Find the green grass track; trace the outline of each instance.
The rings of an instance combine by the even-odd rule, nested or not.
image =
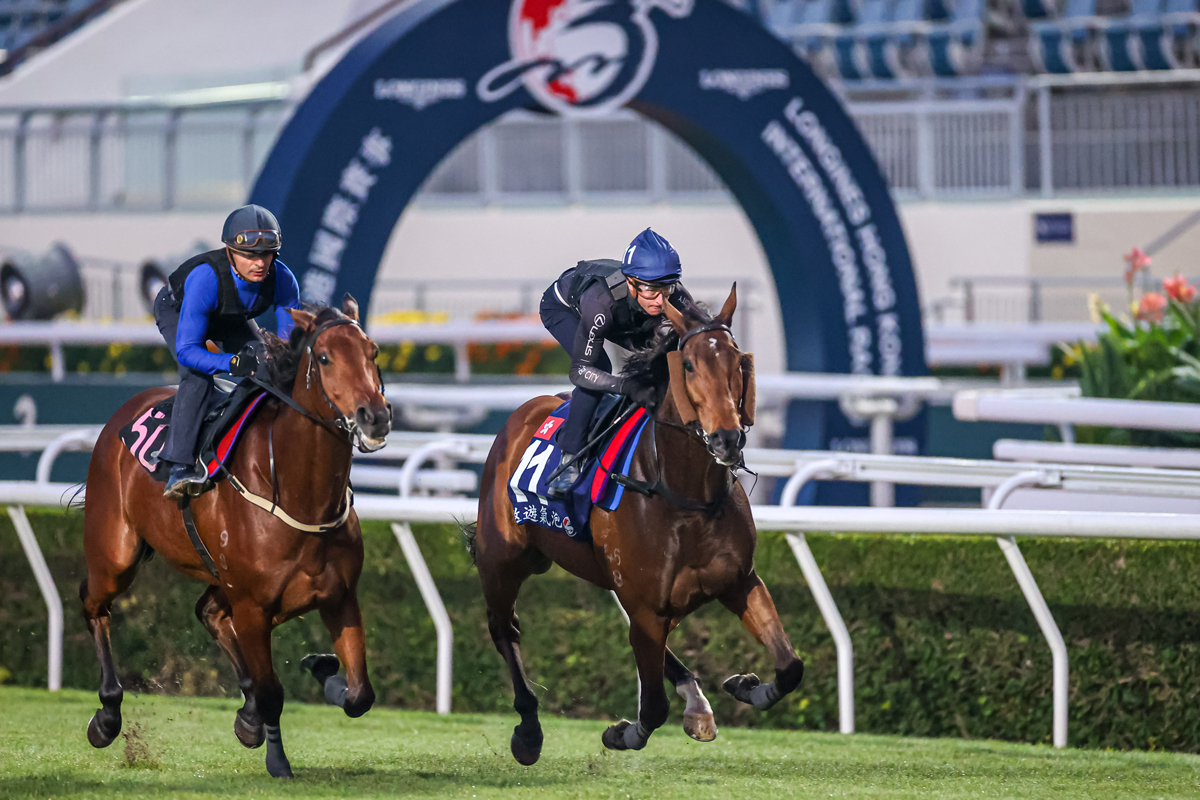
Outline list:
[[[659,730],[641,753],[609,753],[599,743],[605,722],[544,718],[546,741],[541,761],[530,769],[519,766],[508,753],[508,739],[516,716],[438,715],[378,708],[354,721],[332,707],[288,704],[281,725],[296,779],[276,781],[266,775],[262,750],[245,750],[232,735],[235,701],[126,694],[124,707],[125,737],[103,751],[92,749],[83,731],[98,702],[93,693],[5,688],[0,690],[0,798],[50,797],[143,798],[230,796],[253,798],[390,798],[400,796],[482,798],[759,798],[972,798],[985,797],[1194,798],[1200,795],[1200,757],[1165,753],[1082,751],[984,741],[938,740],[725,728],[713,744],[694,743],[674,724]]]

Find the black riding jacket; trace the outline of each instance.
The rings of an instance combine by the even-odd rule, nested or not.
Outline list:
[[[594,261],[583,261],[562,273],[553,286],[555,297],[579,314],[580,320],[572,352],[570,378],[573,384],[582,388],[621,394],[626,380],[598,367],[605,341],[611,341],[628,350],[640,349],[648,345],[664,317],[648,315],[630,293],[619,261],[603,259]],[[677,283],[674,291],[667,299],[678,309],[683,310],[686,304],[695,302],[683,286]]]

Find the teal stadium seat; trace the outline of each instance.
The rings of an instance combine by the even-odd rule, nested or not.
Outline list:
[[[1041,71],[1062,74],[1093,70],[1101,63],[1099,33],[1106,25],[1104,20],[1096,14],[1096,0],[1066,0],[1062,15],[1057,19],[1031,23],[1030,52]]]
[[[986,36],[986,0],[958,0],[952,9],[949,21],[932,25],[928,38],[930,64],[933,74],[944,77],[954,77],[972,73],[981,62]]]

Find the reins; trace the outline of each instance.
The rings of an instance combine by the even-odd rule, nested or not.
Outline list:
[[[300,522],[279,508],[279,492],[274,454],[273,425],[268,434],[269,455],[272,489],[272,499],[264,498],[250,491],[228,470],[223,468],[227,475],[231,486],[248,502],[266,511],[295,529],[311,533],[324,533],[340,527],[348,519],[353,502],[353,490],[347,485],[343,510],[337,519],[329,522],[312,525]],[[356,423],[346,423],[345,416],[330,400],[321,382],[322,399],[340,416],[333,422],[312,412],[270,383],[251,376],[251,382],[308,419],[320,425],[341,438],[344,434],[348,442],[352,442],[358,427]],[[325,331],[336,326],[348,324],[359,325],[355,320],[343,316],[324,323],[310,333],[301,347],[307,353],[309,362],[306,371],[306,388],[310,388],[315,357],[312,349],[318,336]]]
[[[679,494],[669,487],[658,454],[656,428],[659,424],[679,430],[689,437],[695,437],[708,451],[708,437],[699,426],[698,420],[694,419],[684,424],[673,422],[655,414],[650,417],[650,434],[651,460],[657,468],[657,476],[652,483],[635,479],[610,470],[609,475],[615,483],[650,498],[657,496],[685,510],[702,512],[710,516],[715,515],[729,498],[736,480],[735,474],[738,469],[746,470],[744,460],[733,466],[719,465],[725,468],[726,478],[724,489],[719,496],[706,503],[697,501]],[[728,325],[713,321],[687,331],[679,339],[675,353],[681,353],[684,346],[693,336],[706,332],[719,331],[728,333],[736,348],[736,339]]]

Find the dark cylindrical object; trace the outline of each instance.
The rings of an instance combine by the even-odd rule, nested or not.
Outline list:
[[[19,254],[8,255],[0,268],[0,298],[9,317],[15,320],[48,320],[66,312],[81,312],[84,302],[84,290],[78,263],[68,248],[60,243],[55,243],[44,257],[37,259]]]
[[[153,313],[153,303],[158,293],[167,282],[169,276],[180,265],[194,256],[214,249],[210,244],[202,240],[197,240],[188,252],[183,254],[173,254],[160,257],[149,257],[141,264],[139,285],[142,299],[147,310]]]

